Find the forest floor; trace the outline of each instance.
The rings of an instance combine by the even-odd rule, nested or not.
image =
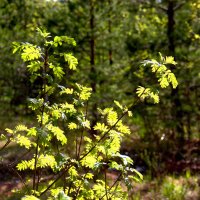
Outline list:
[[[148,174],[144,175],[144,180],[140,183],[134,183],[132,188],[129,192],[129,200],[163,200],[167,199],[172,200],[196,200],[200,199],[200,176],[193,174],[188,170],[185,174],[178,175],[161,174],[152,180]],[[0,200],[13,199],[17,200],[14,198],[8,198],[12,196],[12,191],[14,190],[23,188],[24,185],[22,180],[24,179],[23,175],[19,176],[19,175],[13,166],[19,158],[19,155],[23,154],[23,148],[18,148],[13,144],[9,144],[6,151],[1,152],[0,156],[5,158],[0,163]],[[115,179],[116,174],[112,173],[108,173],[110,179]],[[1,148],[5,143],[0,143]]]
[[[200,200],[200,173],[199,147],[199,141],[187,142],[184,147],[187,151],[184,152],[185,158],[176,162],[169,162],[165,171],[165,173],[160,173],[152,177],[152,175],[150,172],[146,171],[144,175],[144,180],[140,183],[134,183],[132,188],[129,192],[129,199],[132,200],[191,200]],[[16,163],[20,160],[20,156],[24,154],[23,148],[18,147],[17,148],[15,144],[11,143],[0,153],[0,200],[18,200],[15,198],[10,198],[13,190],[19,189],[24,187],[23,181],[26,174],[19,175],[15,168]],[[109,176],[111,180],[116,178],[116,173],[110,173]],[[0,149],[4,146],[5,142],[0,142]]]
[[[144,177],[144,181],[140,183],[135,183],[134,182],[133,187],[134,188],[129,191],[129,200],[167,200],[165,199],[174,200],[199,200],[200,198],[200,189],[199,184],[200,178],[197,176],[193,176],[186,178],[188,177],[182,176],[177,177],[171,176],[166,176],[161,178],[152,180],[148,180],[148,177]],[[13,200],[17,200],[16,197],[12,198],[12,191],[18,189],[23,188],[23,184],[20,180],[15,177],[14,178],[10,178],[10,180],[4,181],[0,181],[0,200],[7,200],[5,199]]]

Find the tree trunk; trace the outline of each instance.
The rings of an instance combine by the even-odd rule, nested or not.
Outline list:
[[[172,109],[171,114],[172,112],[172,118],[176,123],[175,128],[176,132],[178,135],[179,143],[181,144],[184,140],[184,136],[183,121],[182,123],[183,117],[182,106],[179,95],[179,87],[175,88],[177,89],[172,89],[171,96],[172,94]],[[174,11],[175,5],[173,0],[169,0],[168,3],[167,11],[168,23],[167,35],[168,39],[168,46],[169,54],[175,57],[175,40],[174,35],[175,29],[174,24],[175,26],[175,18]],[[171,67],[171,70],[174,70],[174,67]]]
[[[111,29],[111,25],[112,23],[111,18],[112,4],[111,0],[108,1],[109,5],[109,10],[108,23],[108,27],[109,37],[111,34],[112,30]],[[109,40],[109,64],[112,65],[113,64],[112,51],[112,47],[111,40]]]
[[[90,67],[91,65],[90,72],[90,77],[91,81],[90,86],[91,86],[93,95],[95,96],[96,92],[96,76],[95,61],[95,41],[94,30],[95,26],[94,11],[94,0],[90,0]],[[93,129],[97,121],[97,104],[95,103],[92,104],[91,117],[92,115],[91,125],[92,129],[91,130],[91,134],[94,135],[96,131],[94,130]]]

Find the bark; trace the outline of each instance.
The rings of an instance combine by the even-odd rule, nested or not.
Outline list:
[[[90,67],[91,65],[90,71],[91,85],[90,83],[94,97],[96,93],[96,76],[95,61],[95,37],[94,32],[95,26],[94,9],[94,1],[92,0],[90,0]],[[97,121],[97,104],[95,103],[93,103],[91,112],[91,116],[93,117],[91,121],[91,127],[93,127],[94,127]],[[97,132],[92,128],[91,130],[91,134],[93,135]]]
[[[109,9],[110,7],[109,12],[108,27],[109,36],[110,36],[112,32],[111,28],[112,24],[111,17],[112,6],[111,8],[112,4],[111,6],[112,2],[111,0],[108,1],[109,5]],[[109,64],[112,65],[113,64],[112,51],[112,46],[111,41],[110,39],[109,50]]]
[[[176,123],[175,129],[177,134],[178,134],[178,137],[180,144],[184,141],[184,137],[183,120],[182,104],[179,95],[179,87],[175,88],[177,89],[172,89],[171,96],[172,94],[172,118]],[[175,8],[176,6],[173,0],[169,0],[168,3],[167,11],[166,11],[168,19],[168,27],[167,32],[168,42],[168,46],[169,54],[175,57],[175,40],[174,36],[175,30]],[[174,71],[174,67],[171,67],[171,70]]]

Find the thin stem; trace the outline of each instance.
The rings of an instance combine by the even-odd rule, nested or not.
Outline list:
[[[38,156],[39,144],[39,137],[37,137],[37,139],[36,144],[37,144],[35,152],[35,156],[34,167],[33,182],[33,188],[35,194],[36,185],[36,181],[37,171],[37,160]]]
[[[83,137],[84,127],[81,133],[80,144],[79,142],[78,150],[77,159],[79,159],[81,148],[82,143],[83,139]]]
[[[11,141],[9,138],[8,140],[0,150],[1,151],[9,145]]]
[[[78,159],[78,137],[76,133],[76,136],[75,146],[76,152],[76,156]]]
[[[105,191],[106,199],[108,200],[108,196],[107,185],[107,179],[106,168],[104,171],[104,176],[105,182],[104,180],[105,184]]]
[[[114,196],[118,186],[119,186],[119,182],[115,182],[118,183],[114,185],[116,185],[114,191],[113,191],[111,196],[110,198],[111,200],[113,196]],[[113,185],[113,187],[114,187],[114,186]]]
[[[18,158],[16,158],[18,159],[9,164],[9,167],[13,167],[15,165],[25,156],[32,151],[31,149],[29,150],[23,154]]]
[[[41,171],[42,170],[38,171],[37,177],[36,190],[37,192],[38,190],[39,184],[41,175]]]
[[[83,136],[84,128],[83,128],[81,133],[81,137],[78,149],[77,160],[78,160],[80,156],[81,148],[83,140]],[[87,120],[88,106],[88,101],[87,101],[85,115],[85,122]]]
[[[109,191],[114,187],[121,177],[122,176],[122,172],[121,172],[115,181],[109,189]]]
[[[121,177],[122,176],[122,172],[121,172],[115,181],[109,189],[110,190],[106,190],[106,193],[100,198],[98,199],[100,200],[104,198],[104,196],[106,196],[108,191],[109,193],[113,187],[114,187]],[[111,198],[112,198],[112,197],[111,196]]]
[[[76,199],[79,193],[80,189],[82,185],[82,184],[81,182],[76,192],[76,195],[74,199]],[[82,182],[84,182],[85,178],[88,173],[89,172],[85,173],[84,177],[83,178]]]
[[[50,184],[42,193],[41,191],[40,197],[46,193],[61,177],[63,177],[64,174],[73,166],[71,162],[68,167],[64,169],[64,171]]]
[[[69,196],[72,185],[72,180],[69,185],[68,191],[67,195]]]
[[[43,118],[45,107],[45,102],[47,101],[46,84],[46,77],[45,77],[47,73],[48,61],[48,50],[46,47],[45,52],[44,61],[42,75],[43,82],[42,87],[43,88],[42,91],[41,95],[43,96],[44,100],[42,107],[41,113],[41,117],[40,128],[44,127],[43,126]],[[33,189],[35,194],[35,190],[38,189],[40,179],[39,175],[39,171],[38,173],[37,182],[36,184],[37,169],[37,165],[39,150],[39,141],[40,139],[38,135],[36,142],[35,159],[34,163],[34,167],[33,184]]]
[[[25,182],[21,176],[17,171],[18,170],[16,170],[12,167],[10,167],[13,172],[16,173],[19,178],[23,184],[27,191],[29,191],[29,189]]]

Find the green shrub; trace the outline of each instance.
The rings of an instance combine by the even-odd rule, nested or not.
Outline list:
[[[30,153],[30,159],[27,160],[23,159],[16,165],[17,171],[32,171],[32,177],[26,179],[25,183],[26,187],[22,190],[24,200],[49,199],[65,200],[70,199],[128,199],[127,191],[120,183],[124,183],[129,191],[132,181],[139,181],[143,178],[141,174],[132,168],[133,161],[130,157],[120,154],[121,141],[125,135],[130,134],[130,128],[124,124],[122,120],[126,115],[132,116],[128,108],[115,101],[114,107],[99,109],[100,120],[91,128],[90,121],[91,117],[87,107],[89,99],[92,94],[92,89],[76,83],[68,83],[62,86],[62,80],[65,79],[65,75],[68,70],[76,71],[78,60],[70,53],[65,53],[62,46],[76,46],[75,40],[66,36],[57,36],[52,38],[49,33],[38,29],[39,37],[44,43],[40,46],[28,43],[14,43],[14,53],[20,52],[22,60],[27,64],[27,69],[30,75],[30,82],[35,83],[40,80],[38,95],[34,98],[29,98],[29,107],[35,114],[37,123],[31,127],[21,124],[17,125],[14,129],[6,129],[8,135],[4,135],[8,140],[16,143]],[[176,64],[172,57],[163,58],[160,54],[160,63],[154,60],[148,60],[143,62],[143,67],[151,67],[152,71],[156,76],[161,87],[165,89],[171,82],[174,89],[178,85],[175,76],[166,66],[168,64]],[[159,103],[159,98],[157,90],[150,88],[139,86],[137,90],[137,98],[131,107],[134,107],[140,101],[146,99],[155,103]],[[106,174],[111,170],[117,171],[116,177],[111,181]],[[96,135],[91,135],[91,129],[95,130]]]

